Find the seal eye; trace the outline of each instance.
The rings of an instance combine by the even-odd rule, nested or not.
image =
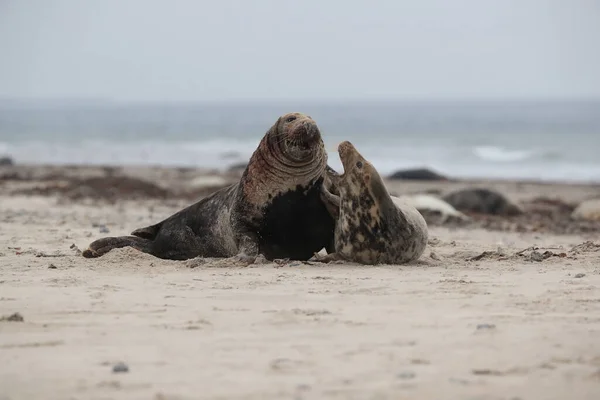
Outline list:
[[[356,167],[360,169],[363,167],[363,163],[361,161],[357,161],[356,163]]]
[[[294,122],[292,121],[296,120],[297,117],[295,116],[291,116],[287,118],[286,121],[286,122],[290,123],[288,122]]]

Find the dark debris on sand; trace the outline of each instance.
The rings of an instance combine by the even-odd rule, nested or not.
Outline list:
[[[4,316],[0,318],[0,321],[15,322],[23,322],[24,320],[23,316],[19,313],[18,312],[8,316]]]
[[[141,200],[156,199],[160,200],[181,199],[195,201],[228,185],[208,186],[185,190],[166,189],[152,182],[135,177],[107,174],[107,176],[80,178],[73,177],[65,178],[64,176],[55,180],[51,178],[42,181],[36,180],[39,184],[33,187],[17,188],[11,194],[22,195],[57,196],[74,201],[80,201],[86,199],[108,202],[114,204],[122,200]],[[20,176],[13,180],[11,175],[3,179],[22,181],[27,181],[27,177]]]
[[[137,199],[152,198],[165,199],[169,197],[169,192],[153,183],[130,177],[120,177],[108,176],[106,177],[96,177],[79,179],[75,178],[65,182],[59,182],[37,187],[16,190],[14,194],[29,195],[38,195],[47,196],[56,195],[63,196],[72,200],[80,200],[86,198],[98,199],[105,200],[112,203],[122,199]]]
[[[485,251],[475,256],[467,258],[466,261],[495,260],[502,261],[500,260],[518,259],[523,261],[540,262],[549,259],[553,257],[562,258],[576,259],[578,254],[595,251],[600,251],[600,244],[596,244],[590,241],[587,241],[583,243],[575,246],[568,250],[559,249],[559,252],[554,252],[555,249],[548,249],[543,250],[536,246],[532,246],[516,252],[508,254],[500,249],[493,251]],[[578,274],[574,277],[579,278],[586,276],[585,274]]]

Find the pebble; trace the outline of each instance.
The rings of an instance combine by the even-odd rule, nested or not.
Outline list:
[[[544,260],[544,258],[542,254],[537,251],[533,251],[530,255],[530,259],[533,261],[537,261],[539,262]]]
[[[478,330],[485,329],[494,329],[496,328],[495,324],[489,324],[485,323],[483,324],[478,324],[476,329]]]
[[[410,371],[403,371],[405,372],[401,372],[396,375],[398,379],[413,379],[417,376],[416,375],[414,372]]]
[[[81,255],[82,252],[81,251],[77,246],[73,243],[69,248],[74,251],[75,251],[76,254]]]
[[[585,274],[583,273],[579,273],[575,275],[574,278],[581,278],[585,277]]]
[[[98,228],[100,233],[109,233],[109,229],[107,228],[105,224],[102,224],[94,222],[93,224],[92,222],[92,227],[94,228]]]
[[[470,384],[471,382],[467,381],[469,380],[458,378],[449,378],[449,381],[453,383],[456,383],[466,385]]]
[[[113,373],[125,373],[129,372],[129,369],[128,365],[122,362],[118,362],[120,363],[115,364],[112,369]]]

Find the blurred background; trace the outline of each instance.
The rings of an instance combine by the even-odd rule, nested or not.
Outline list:
[[[0,0],[0,156],[10,156],[16,163],[166,165],[224,169],[247,160],[265,132],[281,114],[295,110],[311,115],[320,126],[334,169],[343,170],[335,151],[339,141],[350,140],[384,175],[403,168],[428,167],[450,176],[584,181],[600,179],[600,2],[593,0],[418,0],[321,1],[259,0],[248,1],[154,0]]]

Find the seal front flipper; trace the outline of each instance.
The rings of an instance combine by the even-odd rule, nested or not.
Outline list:
[[[333,218],[337,220],[339,213],[340,206],[341,202],[339,195],[332,194],[324,185],[322,185],[320,195],[321,195],[321,199],[324,204],[326,208]]]
[[[131,247],[146,253],[151,253],[151,241],[137,236],[125,236],[121,237],[108,237],[99,239],[91,243],[87,249],[83,251],[82,255],[86,258],[94,258],[99,257],[116,248]]]
[[[259,254],[258,234],[247,230],[243,230],[236,234],[236,240],[238,249],[238,253],[233,257],[238,261],[245,263],[249,265],[254,263],[256,259]]]
[[[132,232],[131,231],[131,235],[150,240],[154,240],[156,237],[163,223],[161,221],[160,223],[149,226],[142,228],[137,229]]]

